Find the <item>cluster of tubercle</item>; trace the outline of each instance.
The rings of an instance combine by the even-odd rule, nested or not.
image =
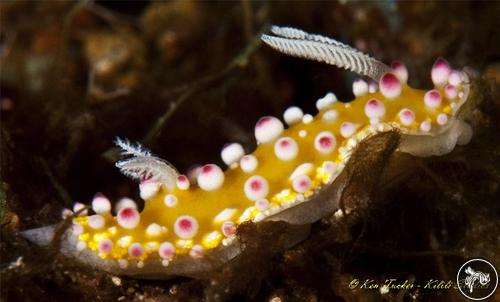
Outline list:
[[[397,128],[403,133],[425,135],[440,127],[445,127],[463,102],[464,88],[466,76],[463,72],[451,69],[447,61],[440,58],[433,65],[431,75],[434,88],[427,91],[412,89],[407,85],[408,69],[400,62],[394,62],[391,66],[391,71],[384,74],[378,83],[358,79],[353,82],[353,92],[356,98],[350,103],[338,102],[334,94],[330,93],[316,102],[318,115],[304,114],[299,107],[290,107],[284,112],[283,119],[289,127],[285,128],[279,118],[268,116],[262,117],[255,126],[255,135],[258,145],[253,154],[245,154],[243,147],[237,143],[228,144],[222,150],[221,157],[228,167],[225,171],[213,163],[190,170],[186,175],[178,175],[175,186],[169,187],[151,179],[143,180],[139,186],[141,198],[145,200],[144,210],[140,213],[133,199],[123,198],[115,204],[113,216],[111,203],[103,194],[97,194],[92,201],[92,214],[82,210],[73,220],[72,232],[77,238],[77,250],[90,249],[104,259],[117,261],[122,269],[132,264],[142,268],[146,260],[158,261],[165,267],[179,255],[187,254],[194,258],[203,257],[208,250],[224,245],[229,245],[235,238],[237,226],[248,221],[258,222],[303,202],[315,202],[309,198],[338,176],[349,159],[353,148],[363,139],[375,133]],[[77,202],[72,210],[63,211],[64,217],[80,210],[84,205]]]

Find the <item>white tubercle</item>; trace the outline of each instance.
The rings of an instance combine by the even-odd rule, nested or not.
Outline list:
[[[135,208],[122,208],[118,213],[116,218],[118,223],[122,228],[129,229],[133,229],[138,226],[138,225],[140,221],[140,216],[138,212]]]
[[[115,211],[118,212],[122,209],[127,208],[133,208],[137,210],[137,205],[135,201],[129,198],[125,197],[123,198],[121,198],[115,206]]]
[[[185,175],[179,175],[176,180],[176,184],[178,189],[181,190],[188,190],[190,186],[190,182],[188,177]]]
[[[99,252],[105,254],[109,254],[113,248],[113,243],[110,239],[104,238],[106,239],[103,239],[99,242],[98,247]]]
[[[256,157],[252,155],[244,155],[240,161],[240,166],[242,170],[246,173],[250,173],[254,171],[257,167],[258,165],[258,161]]]
[[[432,80],[435,85],[438,86],[443,86],[448,82],[449,78],[450,70],[451,72],[450,67],[448,62],[442,58],[438,58],[435,62],[432,68],[431,75]]]
[[[457,86],[461,85],[464,80],[464,77],[462,72],[457,70],[452,70],[449,75],[448,80],[449,84],[454,85],[452,86]]]
[[[176,206],[178,202],[178,198],[175,195],[171,194],[166,194],[164,198],[164,203],[166,206],[171,208]]]
[[[398,77],[392,73],[385,73],[380,80],[379,85],[381,93],[388,99],[392,99],[396,98],[400,96],[402,91],[402,85]]]
[[[391,65],[392,73],[396,75],[401,82],[402,83],[406,83],[408,79],[408,71],[406,65],[399,61],[394,61]]]
[[[208,164],[203,166],[199,175],[198,174],[197,182],[200,187],[201,188],[206,191],[213,191],[218,189],[223,186],[224,180],[224,174],[220,167],[214,164]]]
[[[321,98],[316,101],[316,107],[319,111],[323,110],[327,108],[337,101],[337,97],[336,96],[333,92],[330,92],[325,95],[325,96]]]
[[[383,103],[376,99],[371,99],[365,104],[365,108],[364,110],[367,117],[371,119],[374,118],[379,119],[385,115],[385,107]]]
[[[424,132],[429,132],[431,129],[431,122],[428,120],[424,121],[420,124],[420,130]]]
[[[325,161],[322,166],[324,171],[329,174],[331,175],[336,172],[337,168],[338,168],[336,163],[331,161]]]
[[[447,99],[451,100],[455,99],[458,95],[458,91],[457,87],[451,84],[449,84],[445,86],[445,94],[447,98]]]
[[[370,81],[368,85],[369,88],[368,89],[369,93],[374,93],[378,91],[378,84],[376,82],[372,81]]]
[[[312,163],[305,163],[298,166],[297,167],[292,173],[289,178],[289,180],[292,180],[299,176],[304,175],[306,175],[312,172],[314,167]]]
[[[118,261],[119,267],[123,269],[127,268],[129,264],[128,260],[124,259],[119,259]]]
[[[172,243],[168,242],[162,242],[164,243],[160,244],[158,251],[159,256],[163,259],[171,259],[174,255],[175,251],[175,247]]]
[[[98,230],[103,228],[105,224],[105,220],[103,216],[96,214],[98,215],[93,215],[88,217],[88,226],[93,229]]]
[[[356,125],[350,122],[343,122],[340,127],[340,133],[344,138],[348,138],[352,136],[355,133],[356,129]]]
[[[281,160],[286,161],[293,160],[298,154],[298,145],[294,139],[289,137],[283,137],[276,141],[276,142],[274,146],[274,151],[276,156]]]
[[[255,127],[255,136],[258,143],[268,143],[273,141],[279,137],[284,130],[284,126],[280,120],[274,117],[270,116],[266,116],[261,118],[260,118]]]
[[[197,220],[193,217],[191,216],[186,215],[178,217],[174,224],[174,233],[179,237],[183,239],[189,239],[195,236],[198,230],[198,224]]]
[[[338,111],[333,109],[327,111],[323,114],[322,119],[325,122],[334,122],[338,117]]]
[[[189,252],[190,257],[197,259],[203,257],[204,249],[201,245],[193,245]]]
[[[268,209],[269,207],[269,201],[266,199],[260,199],[255,202],[255,207],[260,211],[264,211]]]
[[[286,123],[290,126],[299,123],[302,119],[304,115],[302,109],[298,108],[300,107],[293,106],[285,110],[283,117]]]
[[[442,113],[438,114],[438,115],[436,119],[437,124],[443,126],[441,125],[445,125],[448,121],[448,117],[445,113]]]
[[[222,234],[226,237],[231,237],[235,235],[236,233],[236,225],[234,222],[230,221],[227,221],[223,223],[221,227]]]
[[[267,181],[264,177],[256,175],[251,177],[245,182],[244,187],[244,191],[247,198],[253,201],[254,201],[265,198],[269,192],[269,186]]]
[[[362,79],[356,79],[355,81],[354,79],[352,86],[353,94],[357,97],[362,96],[368,93],[368,83]]]
[[[129,246],[128,251],[129,256],[133,258],[139,258],[143,256],[145,252],[144,249],[144,248],[140,243],[134,242]]]
[[[87,243],[84,241],[78,241],[77,245],[76,246],[76,247],[78,251],[82,251],[87,248]]]
[[[405,126],[409,126],[412,125],[415,119],[415,115],[413,111],[409,109],[405,108],[401,110],[398,115],[399,115],[400,122]]]
[[[243,148],[241,144],[237,143],[231,143],[223,147],[221,153],[221,157],[224,163],[229,166],[237,162],[243,157],[245,153]]]
[[[424,96],[424,102],[427,107],[431,109],[434,109],[440,106],[442,98],[441,99],[441,95],[438,90],[434,89],[433,90],[427,91]]]
[[[92,201],[92,209],[98,214],[103,214],[110,213],[111,209],[111,204],[108,198],[106,198],[103,194],[99,193],[97,193],[94,197]]]
[[[148,180],[141,182],[139,186],[140,192],[140,196],[143,200],[147,200],[152,198],[157,194],[159,190],[161,185],[159,182]]]
[[[71,216],[72,214],[73,216],[73,211],[69,209],[65,208],[61,211],[61,215],[62,219],[65,219]]]
[[[156,237],[160,236],[163,232],[163,231],[162,227],[159,224],[153,223],[149,225],[148,226],[146,229],[146,235],[149,237]]]
[[[221,223],[225,221],[230,220],[234,217],[237,211],[236,209],[232,208],[227,208],[223,210],[215,216],[214,221],[216,223]]]
[[[302,121],[304,124],[308,124],[312,122],[314,118],[311,114],[305,114],[302,119]]]
[[[328,154],[332,152],[335,148],[336,144],[336,140],[334,134],[329,131],[322,131],[315,137],[314,144],[316,150],[323,154]]]
[[[301,175],[293,180],[292,185],[293,189],[297,192],[299,193],[303,193],[307,191],[310,187],[312,182],[309,176],[305,175]]]
[[[82,234],[84,231],[84,229],[82,225],[78,223],[73,223],[72,228],[71,226],[72,232],[73,234],[77,236]]]
[[[85,208],[86,206],[83,204],[79,202],[76,202],[73,206],[73,212],[76,213],[81,210]],[[88,215],[88,210],[84,209],[86,210],[84,210],[77,214],[77,216],[84,216]]]

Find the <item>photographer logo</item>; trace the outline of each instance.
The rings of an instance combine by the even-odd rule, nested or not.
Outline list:
[[[477,301],[486,299],[493,295],[497,288],[498,284],[498,274],[494,266],[489,262],[483,259],[476,258],[467,261],[462,265],[457,274],[457,282],[458,288],[462,295],[471,300],[475,300]]]

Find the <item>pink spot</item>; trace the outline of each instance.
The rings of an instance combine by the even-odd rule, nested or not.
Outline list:
[[[303,193],[307,191],[309,188],[311,184],[311,180],[307,175],[303,175],[301,176],[300,176],[295,179],[294,180],[292,185],[294,190],[299,193]]]
[[[392,99],[398,97],[401,93],[402,88],[401,83],[397,76],[392,73],[387,73],[381,78],[380,83],[380,89],[382,94],[387,98]]]
[[[261,118],[260,118],[256,124],[256,127],[260,127],[264,125],[270,121],[271,121],[271,117],[263,117]]]
[[[106,254],[110,252],[112,250],[113,246],[112,242],[108,239],[103,239],[99,244],[98,248],[101,253],[105,253]]]
[[[211,165],[206,165],[202,167],[202,173],[206,174],[207,173],[211,173],[209,172],[213,171],[213,166]]]
[[[445,93],[448,99],[453,99],[458,96],[458,91],[456,87],[456,86],[449,84],[445,86]]]
[[[181,219],[179,222],[179,227],[184,231],[189,232],[191,230],[192,226],[192,222],[188,219]]]
[[[331,132],[327,131],[323,131],[316,135],[314,142],[315,149],[319,151],[320,153],[327,154],[331,153],[334,149],[336,143],[335,138]]]
[[[290,144],[291,143],[287,140],[285,139],[280,141],[280,146],[284,148],[288,147]]]
[[[427,106],[431,108],[436,108],[440,105],[441,101],[441,97],[440,92],[434,89],[429,91],[424,95],[424,101]]]
[[[413,118],[414,116],[413,112],[412,112],[409,110],[404,110],[403,113],[402,113],[405,118]]]
[[[131,249],[131,255],[134,257],[140,257],[142,254],[142,249],[137,247],[135,247]]]
[[[152,175],[148,174],[146,174],[142,176],[141,181],[142,182],[146,182],[152,179]]]
[[[251,200],[255,201],[266,197],[269,191],[269,186],[265,178],[262,177],[257,175],[254,175],[247,180],[244,185],[244,191],[246,196]]]
[[[369,101],[368,102],[368,106],[374,109],[378,108],[379,104],[379,102],[377,100],[373,99]]]
[[[187,182],[188,180],[186,176],[185,175],[182,175],[178,176],[178,181],[181,182]]]
[[[173,257],[175,252],[175,248],[173,244],[169,242],[165,242],[161,244],[159,248],[159,254],[161,258],[166,259]]]
[[[394,61],[391,65],[391,68],[394,69],[399,69],[404,67],[406,66],[402,63],[398,61]]]
[[[131,257],[138,258],[142,256],[144,252],[144,250],[141,244],[136,242],[134,243],[132,243],[129,247],[128,252]]]
[[[375,118],[377,119],[382,117],[385,113],[385,108],[383,104],[379,100],[375,99],[371,99],[366,103],[365,108],[365,113],[368,118],[373,119],[371,118]]]
[[[412,124],[414,122],[415,118],[415,114],[411,110],[404,108],[400,113],[400,120],[403,125],[408,126]]]
[[[250,183],[250,185],[251,189],[255,191],[257,191],[261,189],[262,185],[262,184],[259,180],[255,180]]]
[[[124,208],[120,213],[121,218],[125,220],[131,219],[135,217],[135,210],[132,208]]]
[[[266,210],[269,206],[269,201],[266,199],[261,199],[256,201],[255,206],[258,210],[262,211]]]
[[[332,140],[331,138],[326,136],[323,136],[319,138],[319,143],[322,148],[329,148],[332,144]]]
[[[449,83],[452,85],[457,86],[461,84],[462,80],[462,75],[460,71],[454,70],[450,72],[449,77]]]
[[[395,75],[391,73],[388,73],[383,76],[381,85],[382,85],[386,88],[391,89],[395,89],[399,87],[400,85],[400,83],[398,79]]]
[[[398,61],[394,61],[391,65],[392,71],[399,79],[402,82],[406,82],[408,78],[408,71],[406,67],[403,63]]]
[[[174,224],[174,233],[179,237],[183,239],[189,239],[195,236],[198,230],[198,223],[194,217],[185,215],[183,216],[179,216],[176,220]]]
[[[229,237],[235,234],[236,232],[236,225],[231,221],[226,221],[222,226],[222,233],[227,237]]]
[[[448,78],[451,70],[448,62],[442,58],[438,58],[432,67],[431,76],[433,83],[440,86],[445,84],[448,82]]]

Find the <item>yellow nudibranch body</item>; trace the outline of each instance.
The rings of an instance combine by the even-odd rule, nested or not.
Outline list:
[[[211,164],[198,168],[192,176],[176,175],[175,185],[168,186],[152,179],[144,180],[140,185],[141,195],[145,200],[144,210],[139,214],[132,200],[123,200],[118,203],[116,216],[111,214],[109,199],[97,194],[93,202],[94,215],[74,217],[73,233],[77,236],[77,250],[89,249],[104,259],[118,261],[122,269],[132,262],[140,268],[146,260],[158,261],[158,264],[166,267],[180,255],[186,254],[194,258],[202,257],[210,250],[223,245],[229,245],[235,238],[235,232],[238,225],[248,221],[258,222],[303,202],[315,202],[310,197],[334,180],[339,175],[357,144],[374,133],[397,129],[403,134],[414,135],[431,135],[451,122],[466,97],[466,75],[462,72],[450,70],[446,61],[439,58],[432,69],[432,76],[435,87],[428,91],[414,89],[406,85],[408,74],[405,66],[400,63],[392,64],[392,71],[383,75],[378,84],[357,80],[353,84],[354,100],[347,103],[339,102],[332,92],[316,102],[319,113],[315,116],[304,114],[297,106],[285,110],[284,119],[288,126],[286,130],[281,121],[274,117],[265,117],[258,120],[255,131],[258,146],[252,154],[244,155],[242,146],[236,143],[226,146],[222,152],[222,158],[229,165],[225,172],[215,165]]]

